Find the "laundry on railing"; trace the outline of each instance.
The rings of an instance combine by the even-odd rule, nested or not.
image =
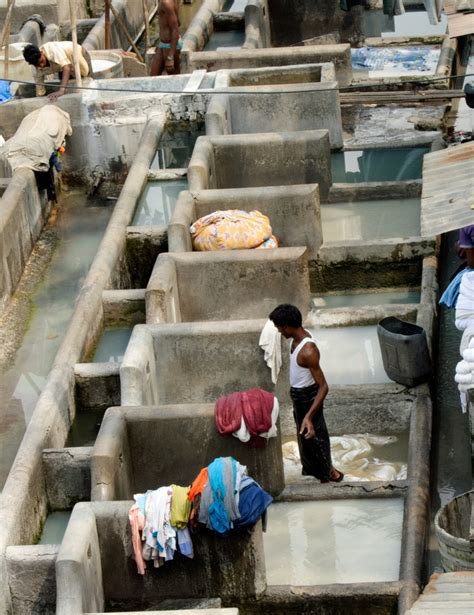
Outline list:
[[[272,231],[269,218],[258,211],[247,212],[242,210],[219,210],[200,218],[189,227],[192,238],[193,249],[197,251],[205,251],[228,250],[260,248],[278,248],[278,242]]]
[[[224,536],[238,529],[251,527],[264,515],[273,498],[259,486],[247,473],[247,468],[231,457],[221,457],[215,459],[208,467],[202,468],[191,487],[182,487],[174,484],[134,495],[134,503],[129,512],[133,551],[138,573],[142,575],[146,574],[146,561],[153,561],[153,567],[158,568],[166,562],[173,560],[177,552],[189,558],[194,558],[194,553],[190,528],[195,533],[201,526]]]
[[[273,394],[258,388],[254,388],[241,392],[235,392],[218,399],[215,405],[215,413],[216,427],[220,434],[227,435],[231,434],[245,443],[249,442],[252,446],[264,446],[266,439],[277,436],[277,422],[279,411],[278,400]]]

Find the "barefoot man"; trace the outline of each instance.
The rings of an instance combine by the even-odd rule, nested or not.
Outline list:
[[[328,392],[328,386],[320,365],[320,354],[316,344],[312,337],[310,332],[303,328],[301,312],[295,306],[288,304],[283,304],[276,307],[268,317],[284,337],[292,340],[290,348],[290,395],[293,403],[294,417],[297,428],[297,436],[302,466],[302,474],[313,476],[323,483],[343,481],[343,474],[332,466],[329,435],[327,429],[323,413],[323,404]]]
[[[180,52],[182,45],[179,28],[180,24],[178,14],[177,0],[159,0],[159,6],[158,11],[160,40],[154,57],[152,61],[150,74],[153,76],[160,76],[165,69],[167,74],[180,74]]]

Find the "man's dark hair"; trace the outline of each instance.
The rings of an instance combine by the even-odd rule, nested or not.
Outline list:
[[[32,65],[37,66],[41,57],[41,51],[37,46],[32,44],[27,44],[23,50],[23,55],[26,62]]]
[[[275,326],[287,326],[297,328],[302,326],[302,315],[300,311],[296,306],[289,304],[281,304],[274,309],[269,316],[269,319],[273,322]]]

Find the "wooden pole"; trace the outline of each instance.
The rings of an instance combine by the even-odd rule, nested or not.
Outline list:
[[[149,14],[147,4],[147,0],[142,0],[143,12],[144,17],[145,33],[145,40],[146,48],[145,53],[146,55],[146,51],[150,48],[151,41],[150,40],[149,17]]]
[[[4,78],[7,79],[8,77],[9,48],[9,41],[11,25],[11,21],[15,0],[8,0],[7,11],[4,24],[2,30],[0,41],[0,50],[4,47]]]
[[[76,10],[76,6],[73,0],[69,0],[71,25],[73,48],[73,58],[76,82],[79,87],[82,85],[82,79],[80,71],[79,55],[79,51],[77,39],[77,29]]]
[[[110,0],[105,0],[105,49],[110,49],[111,45],[110,26]]]
[[[131,46],[136,54],[140,62],[144,62],[144,61],[140,53],[128,31],[124,22],[122,18],[118,12],[117,12],[112,3],[111,2],[110,8],[114,17],[117,21]]]

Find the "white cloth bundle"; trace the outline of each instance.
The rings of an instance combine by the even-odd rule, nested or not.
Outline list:
[[[461,353],[462,359],[456,366],[455,380],[458,386],[460,393],[462,410],[466,413],[467,407],[467,393],[470,389],[474,389],[474,335],[472,335],[473,329],[471,327],[465,331],[470,333],[463,340],[464,344],[469,339],[468,345],[463,350],[463,343],[461,343]]]
[[[456,305],[455,314],[455,325],[457,329],[463,331],[474,326],[474,270],[467,270],[462,277],[459,289],[459,294]]]
[[[281,335],[272,321],[268,319],[262,330],[259,340],[259,345],[264,351],[264,359],[267,365],[271,370],[271,377],[274,384],[277,382],[278,375],[282,364],[281,341]]]

